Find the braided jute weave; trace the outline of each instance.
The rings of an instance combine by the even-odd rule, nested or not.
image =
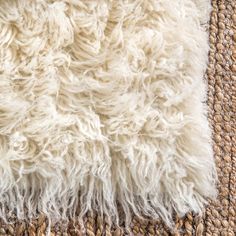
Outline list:
[[[121,229],[111,227],[94,214],[88,214],[85,218],[85,227],[81,228],[78,222],[71,222],[68,228],[63,227],[62,223],[51,228],[51,235],[117,235],[177,235],[198,235],[215,236],[219,235],[226,236],[232,236],[236,234],[236,134],[236,50],[236,4],[235,0],[226,0],[222,1],[212,0],[213,7],[210,24],[210,43],[209,64],[206,76],[209,86],[208,98],[209,112],[209,117],[214,133],[214,149],[219,179],[218,189],[219,193],[217,201],[211,202],[203,216],[197,216],[190,213],[183,219],[176,218],[176,223],[175,232],[170,232],[162,222],[144,221],[134,218],[131,225],[132,231],[128,233]],[[0,221],[0,235],[45,235],[47,227],[47,220],[42,216],[32,222],[16,222],[15,224],[7,225]]]

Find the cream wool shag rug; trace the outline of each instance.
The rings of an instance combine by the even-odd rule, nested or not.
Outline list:
[[[214,198],[216,194],[216,174],[211,143],[211,132],[207,121],[206,86],[203,77],[207,65],[208,43],[207,22],[209,18],[210,0],[90,0],[86,1],[52,0],[30,0],[8,1],[0,0],[0,180],[0,217],[8,221],[8,215],[15,211],[18,218],[34,218],[39,212],[46,214],[50,221],[54,222],[76,216],[80,219],[90,210],[95,210],[116,225],[122,220],[128,225],[133,214],[141,217],[162,218],[171,227],[173,212],[181,216],[189,211],[202,212],[208,197]],[[124,213],[125,219],[120,218],[120,209]]]

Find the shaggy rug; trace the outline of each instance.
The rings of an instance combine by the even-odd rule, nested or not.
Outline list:
[[[41,212],[47,217],[49,224],[75,217],[82,219],[89,211],[94,210],[110,223],[129,225],[133,216],[156,219],[160,217],[169,227],[173,227],[173,213],[182,216],[190,211],[201,213],[208,199],[216,196],[216,170],[213,158],[211,131],[207,119],[206,91],[207,87],[203,77],[208,61],[208,41],[207,24],[210,12],[210,0],[173,0],[93,1],[40,0],[8,1],[1,0],[0,5],[0,151],[0,217],[9,223],[12,213],[19,219],[33,219]]]

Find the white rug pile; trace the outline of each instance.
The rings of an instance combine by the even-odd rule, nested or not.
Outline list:
[[[216,195],[215,185],[216,175],[211,142],[211,132],[207,121],[206,86],[203,77],[207,64],[208,45],[207,22],[209,18],[210,4],[209,0],[66,0],[28,0],[8,1],[0,0],[0,7],[0,217],[7,220],[8,212],[16,212],[18,218],[35,217],[38,212],[45,213],[53,221],[74,217],[77,208],[77,216],[81,218],[90,210],[95,210],[114,223],[119,224],[120,216],[117,208],[118,204],[124,213],[127,225],[133,214],[139,216],[161,217],[170,226],[173,212],[183,216],[187,211],[201,212],[208,198]]]

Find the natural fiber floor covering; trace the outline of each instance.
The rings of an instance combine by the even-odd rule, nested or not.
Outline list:
[[[210,204],[207,208],[204,216],[196,216],[189,214],[183,219],[176,219],[176,232],[169,232],[162,222],[144,222],[134,218],[131,225],[132,233],[121,232],[123,230],[110,227],[97,216],[88,215],[85,219],[85,228],[82,230],[77,222],[71,222],[68,229],[64,230],[61,225],[56,225],[51,231],[51,235],[151,235],[184,235],[231,236],[235,235],[236,229],[236,166],[236,109],[236,62],[236,7],[235,0],[223,1],[212,0],[213,8],[210,25],[210,40],[211,48],[209,56],[209,64],[206,76],[209,86],[208,104],[210,108],[209,118],[214,131],[214,150],[219,180],[219,184],[218,188],[219,192],[218,200]],[[31,223],[27,222],[18,222],[14,224],[7,225],[2,222],[0,224],[0,235],[44,235],[47,227],[47,222],[43,216]]]

